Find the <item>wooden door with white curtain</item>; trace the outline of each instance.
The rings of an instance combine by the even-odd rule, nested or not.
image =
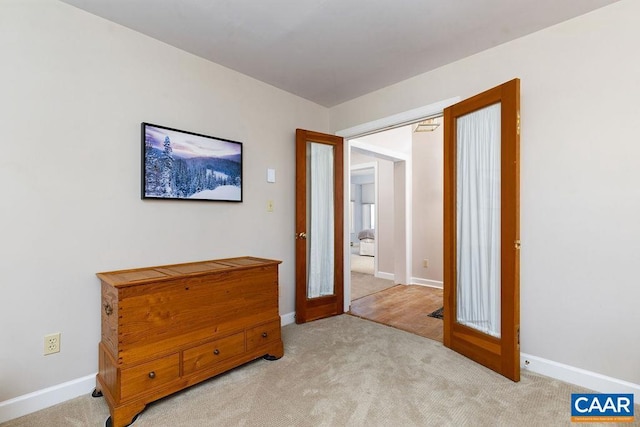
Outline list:
[[[296,324],[344,313],[343,269],[344,193],[343,163],[344,151],[343,138],[336,136],[301,129],[297,129],[296,136]]]
[[[520,379],[519,313],[520,309],[519,292],[519,128],[520,124],[519,105],[520,79],[515,79],[444,109],[444,160],[445,164],[444,197],[444,345],[515,381]]]

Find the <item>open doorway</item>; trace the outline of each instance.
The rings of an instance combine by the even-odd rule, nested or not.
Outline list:
[[[371,242],[374,248],[375,269],[371,277],[359,274],[361,258],[353,254],[351,258],[351,314],[421,335],[442,342],[442,319],[428,316],[442,307],[442,176],[443,160],[442,155],[443,139],[441,117],[431,119],[432,126],[423,131],[414,124],[383,131],[364,137],[349,140],[350,190],[351,223],[350,232],[352,254],[361,252],[362,245]],[[366,170],[375,170],[378,186],[372,186],[374,195],[365,190],[364,198],[359,183],[366,182]],[[374,216],[376,221],[372,231],[363,229],[367,219],[360,220],[359,215],[367,215],[368,202],[375,204]],[[405,262],[395,257],[396,247],[407,246]],[[362,294],[362,287],[373,291]],[[370,286],[363,285],[362,280],[368,280]]]
[[[385,250],[391,240],[388,235],[394,231],[391,222],[393,216],[388,201],[393,198],[393,165],[388,161],[376,158],[366,153],[359,153],[352,149],[350,165],[350,233],[351,301],[353,301],[394,286],[393,274],[385,272],[393,268],[393,260]],[[383,263],[379,262],[382,256]],[[380,204],[381,200],[387,202]]]

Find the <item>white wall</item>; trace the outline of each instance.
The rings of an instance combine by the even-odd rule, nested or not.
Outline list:
[[[294,311],[294,129],[298,127],[327,132],[329,110],[57,1],[45,0],[3,0],[0,4],[0,180],[3,190],[0,199],[0,302],[0,402],[97,372],[97,346],[100,339],[100,285],[94,273],[101,271],[245,255],[251,255],[284,260],[280,268],[280,309],[283,314]],[[244,203],[145,201],[140,200],[140,124],[145,121],[244,142]],[[52,332],[62,332],[62,352],[43,357],[43,336]],[[266,184],[266,168],[276,168],[278,183]],[[275,212],[266,213],[266,200],[274,200]]]
[[[395,128],[353,139],[352,141],[362,143],[394,152],[407,157],[411,157],[412,147],[412,126],[404,126]]]
[[[553,361],[635,383],[640,385],[640,361],[638,260],[640,249],[640,152],[637,123],[640,114],[640,57],[636,54],[640,31],[637,20],[640,15],[640,1],[623,0],[605,8],[481,53],[335,107],[331,109],[332,130],[337,131],[459,95],[467,97],[516,77],[521,78],[522,134],[521,139],[521,347],[523,352]]]
[[[443,275],[443,169],[444,163],[443,136],[443,125],[430,132],[414,132],[412,138],[412,217],[413,221],[412,238],[412,275],[416,283],[442,287]],[[423,263],[424,259],[428,259],[428,268],[423,267]]]

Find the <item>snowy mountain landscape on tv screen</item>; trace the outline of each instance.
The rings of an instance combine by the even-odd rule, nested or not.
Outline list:
[[[153,198],[170,198],[207,200],[242,201],[242,144],[236,142],[198,135],[152,125],[143,124],[144,140],[144,197]]]

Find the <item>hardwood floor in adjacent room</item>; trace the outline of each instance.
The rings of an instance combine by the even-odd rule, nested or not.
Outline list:
[[[441,342],[443,338],[443,320],[431,317],[427,315],[443,306],[443,290],[435,288],[417,285],[397,285],[390,288],[358,299],[351,302],[351,307],[349,314],[393,327]]]

